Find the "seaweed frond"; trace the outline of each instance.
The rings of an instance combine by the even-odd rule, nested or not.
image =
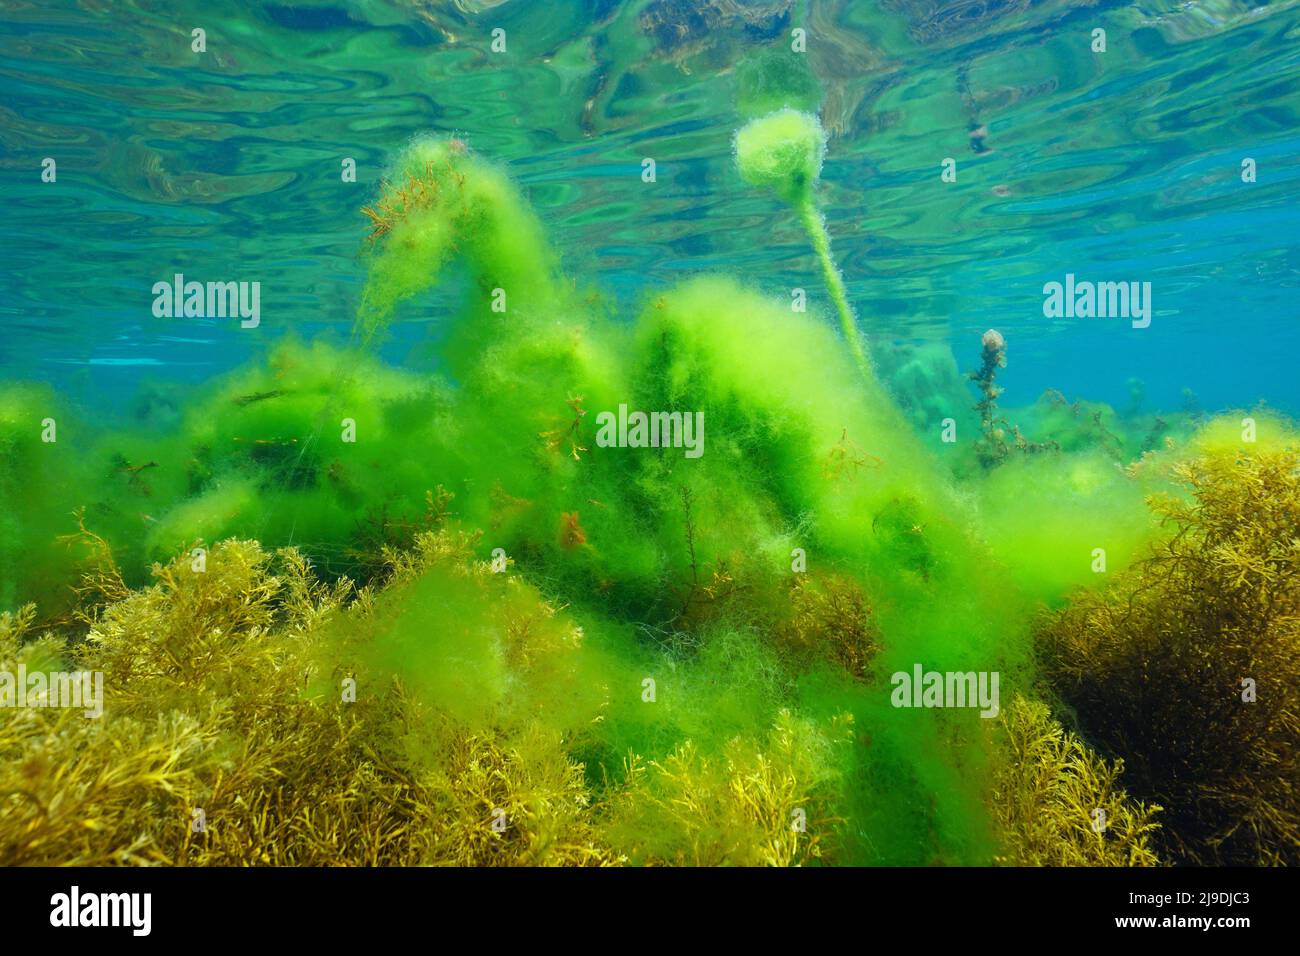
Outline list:
[[[880,635],[867,599],[861,587],[850,578],[840,575],[813,575],[805,573],[795,576],[790,590],[791,616],[782,636],[801,654],[830,660],[858,680],[866,679],[871,662],[881,649]]]
[[[422,176],[408,170],[405,182],[393,182],[385,179],[381,184],[381,195],[373,206],[362,207],[360,211],[369,219],[372,227],[368,239],[373,242],[386,235],[412,210],[432,208],[438,198],[439,184],[432,163],[426,163]]]
[[[584,399],[581,395],[566,399],[566,403],[574,415],[568,425],[539,433],[549,449],[558,450],[567,445],[568,455],[575,460],[581,460],[581,453],[590,450],[580,443],[582,419],[587,413],[583,406]]]
[[[989,329],[982,338],[981,367],[968,375],[978,386],[982,397],[975,407],[980,416],[981,436],[976,443],[976,454],[981,465],[986,468],[992,468],[1006,460],[1014,449],[1022,453],[1031,454],[1060,449],[1055,441],[1033,442],[1024,437],[1018,426],[1012,424],[998,412],[997,400],[1004,390],[995,383],[998,369],[1007,367],[1005,338],[997,330]],[[1008,442],[1008,431],[1012,433]]]
[[[993,806],[1007,855],[997,858],[1000,863],[1021,866],[1154,866],[1161,865],[1151,845],[1161,807],[1130,800],[1118,784],[1124,761],[1106,762],[1054,720],[1045,704],[1016,695],[999,720],[1004,750],[994,783]]]
[[[1080,592],[1069,606],[1044,618],[1036,635],[1047,676],[1093,740],[1125,758],[1133,791],[1166,807],[1162,837],[1170,855],[1194,864],[1300,863],[1300,680],[1300,453],[1290,449],[1249,454],[1227,449],[1174,465],[1170,476],[1185,488],[1185,496],[1157,495],[1149,499],[1169,533],[1104,593]]]
[[[616,845],[626,840],[631,861],[652,864],[704,866],[797,866],[823,860],[834,843],[836,825],[841,821],[834,815],[836,765],[851,736],[852,716],[844,713],[824,727],[781,710],[765,742],[732,739],[719,759],[704,756],[690,740],[680,745],[665,760],[646,763],[634,756],[629,760],[623,789],[612,802],[610,834]]]
[[[111,545],[102,537],[86,528],[84,507],[73,512],[79,530],[74,534],[62,536],[58,541],[70,547],[80,547],[84,556],[80,579],[71,589],[77,600],[76,619],[86,623],[93,622],[99,610],[108,605],[126,598],[130,593],[115,559]]]

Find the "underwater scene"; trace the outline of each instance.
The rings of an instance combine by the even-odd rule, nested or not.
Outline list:
[[[202,0],[5,0],[0,18],[0,177],[6,198],[0,295],[0,865],[17,866],[1209,867],[1300,864],[1300,3],[1247,0]]]

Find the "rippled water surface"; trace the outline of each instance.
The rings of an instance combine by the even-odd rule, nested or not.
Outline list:
[[[509,168],[537,207],[573,274],[602,285],[630,308],[646,293],[698,271],[725,271],[781,296],[802,285],[822,308],[824,291],[806,239],[786,208],[742,185],[730,159],[745,68],[765,51],[789,50],[792,28],[804,27],[830,140],[820,197],[854,305],[877,353],[916,341],[950,345],[963,369],[977,362],[980,332],[994,324],[1010,342],[1009,400],[1027,402],[1044,389],[1119,403],[1140,378],[1150,403],[1175,407],[1189,388],[1207,408],[1266,402],[1300,413],[1296,300],[1299,287],[1300,13],[1295,2],[1145,0],[1137,3],[885,0],[881,2],[460,0],[456,3],[367,0],[355,4],[5,0],[0,35],[0,176],[6,200],[0,304],[0,376],[49,380],[86,405],[110,406],[152,376],[200,381],[250,358],[282,334],[346,333],[356,313],[366,221],[360,214],[394,152],[421,130],[452,131]],[[194,278],[260,280],[263,324],[252,331],[223,320],[153,318],[151,286],[181,269]],[[1146,330],[1115,319],[1044,319],[1042,285],[1069,272],[1085,279],[1151,281],[1155,316]],[[436,298],[409,307],[386,352],[412,367],[428,361],[420,346],[444,301]],[[43,158],[57,160],[57,182],[41,182]],[[340,163],[355,158],[358,182],[342,182]],[[940,180],[943,159],[956,159],[957,182]],[[193,28],[206,31],[206,53],[191,50]],[[492,53],[492,30],[505,30],[507,51]],[[642,181],[643,159],[655,159],[657,182]],[[1257,182],[1242,182],[1242,161],[1255,160]],[[1092,51],[1095,29],[1106,30],[1106,52]]]

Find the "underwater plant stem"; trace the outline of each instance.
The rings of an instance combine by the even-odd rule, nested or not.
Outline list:
[[[798,205],[800,218],[821,264],[825,281],[839,317],[842,331],[857,364],[865,377],[870,378],[872,374],[870,366],[847,294],[843,279],[831,255],[830,238],[823,218],[810,199]]]

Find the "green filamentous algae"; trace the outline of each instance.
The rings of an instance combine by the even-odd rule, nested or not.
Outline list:
[[[1300,67],[1279,45],[1300,28],[1297,12],[1222,0],[1211,18],[1171,2],[1160,16],[1039,4],[640,3],[547,3],[295,5],[98,14],[61,2],[9,14],[3,173],[11,184],[0,405],[0,864],[209,865],[1143,866],[1300,864],[1300,436],[1293,369],[1294,261],[1297,103],[1281,86],[1242,80],[1231,64],[1268,60],[1293,87]],[[127,63],[105,45],[129,22],[140,46]]]

